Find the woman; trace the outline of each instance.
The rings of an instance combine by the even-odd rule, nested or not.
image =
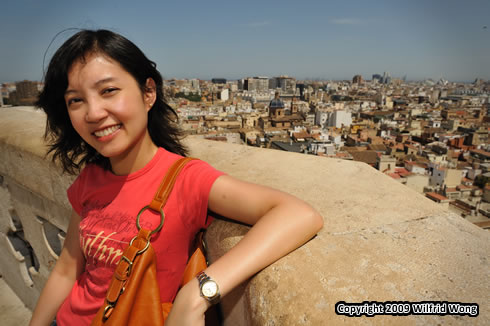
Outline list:
[[[50,140],[53,158],[60,161],[65,171],[73,173],[81,172],[67,192],[73,211],[62,252],[40,296],[31,321],[31,325],[49,325],[55,316],[59,325],[88,325],[102,303],[114,269],[120,257],[120,252],[137,232],[134,221],[138,211],[150,201],[168,167],[187,152],[180,142],[180,134],[173,121],[177,114],[164,102],[161,76],[156,67],[133,43],[120,35],[106,30],[82,30],[66,41],[57,51],[50,62],[45,78],[45,86],[37,104],[47,113],[46,137]],[[203,161],[192,161],[182,170],[165,208],[165,226],[151,239],[157,256],[157,271],[162,302],[173,300],[174,304],[165,325],[204,325],[204,313],[216,300],[259,271],[309,240],[323,225],[323,219],[311,206],[292,196],[274,189],[241,181],[216,170]],[[206,269],[200,279],[194,279],[179,290],[180,278],[186,263],[189,245],[198,230],[210,224],[206,217],[208,210],[253,227],[236,246]],[[208,279],[218,292],[208,296],[201,292],[199,284]],[[157,217],[148,212],[143,218],[146,227],[151,228],[156,222]]]

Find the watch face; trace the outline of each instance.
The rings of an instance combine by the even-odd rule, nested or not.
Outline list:
[[[206,281],[202,286],[202,292],[204,296],[209,297],[214,297],[217,293],[218,290],[217,285],[215,282],[211,281]]]

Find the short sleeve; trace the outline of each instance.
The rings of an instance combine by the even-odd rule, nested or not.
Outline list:
[[[207,228],[212,220],[210,216],[208,219],[208,203],[210,191],[212,186],[218,177],[225,174],[224,172],[217,170],[206,162],[198,160],[190,161],[181,172],[182,181],[181,182],[181,190],[184,197],[181,200],[182,210],[186,216],[185,223],[196,232],[202,228]]]

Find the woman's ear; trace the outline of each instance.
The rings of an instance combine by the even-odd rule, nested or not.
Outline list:
[[[156,92],[156,86],[155,81],[151,78],[147,78],[145,86],[144,99],[147,110],[148,111],[152,108],[155,102],[157,97]]]

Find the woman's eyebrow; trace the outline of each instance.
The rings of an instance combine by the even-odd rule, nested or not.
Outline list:
[[[97,81],[94,85],[94,87],[97,87],[101,85],[102,84],[116,80],[116,78],[112,77],[108,77]]]
[[[116,80],[116,78],[112,77],[108,77],[97,81],[98,82],[95,82],[93,87],[96,88],[100,86],[102,84]],[[67,95],[71,93],[75,93],[78,91],[71,89],[67,89],[64,94]]]
[[[76,91],[71,89],[67,89],[64,94],[65,96],[71,93],[76,93]]]

